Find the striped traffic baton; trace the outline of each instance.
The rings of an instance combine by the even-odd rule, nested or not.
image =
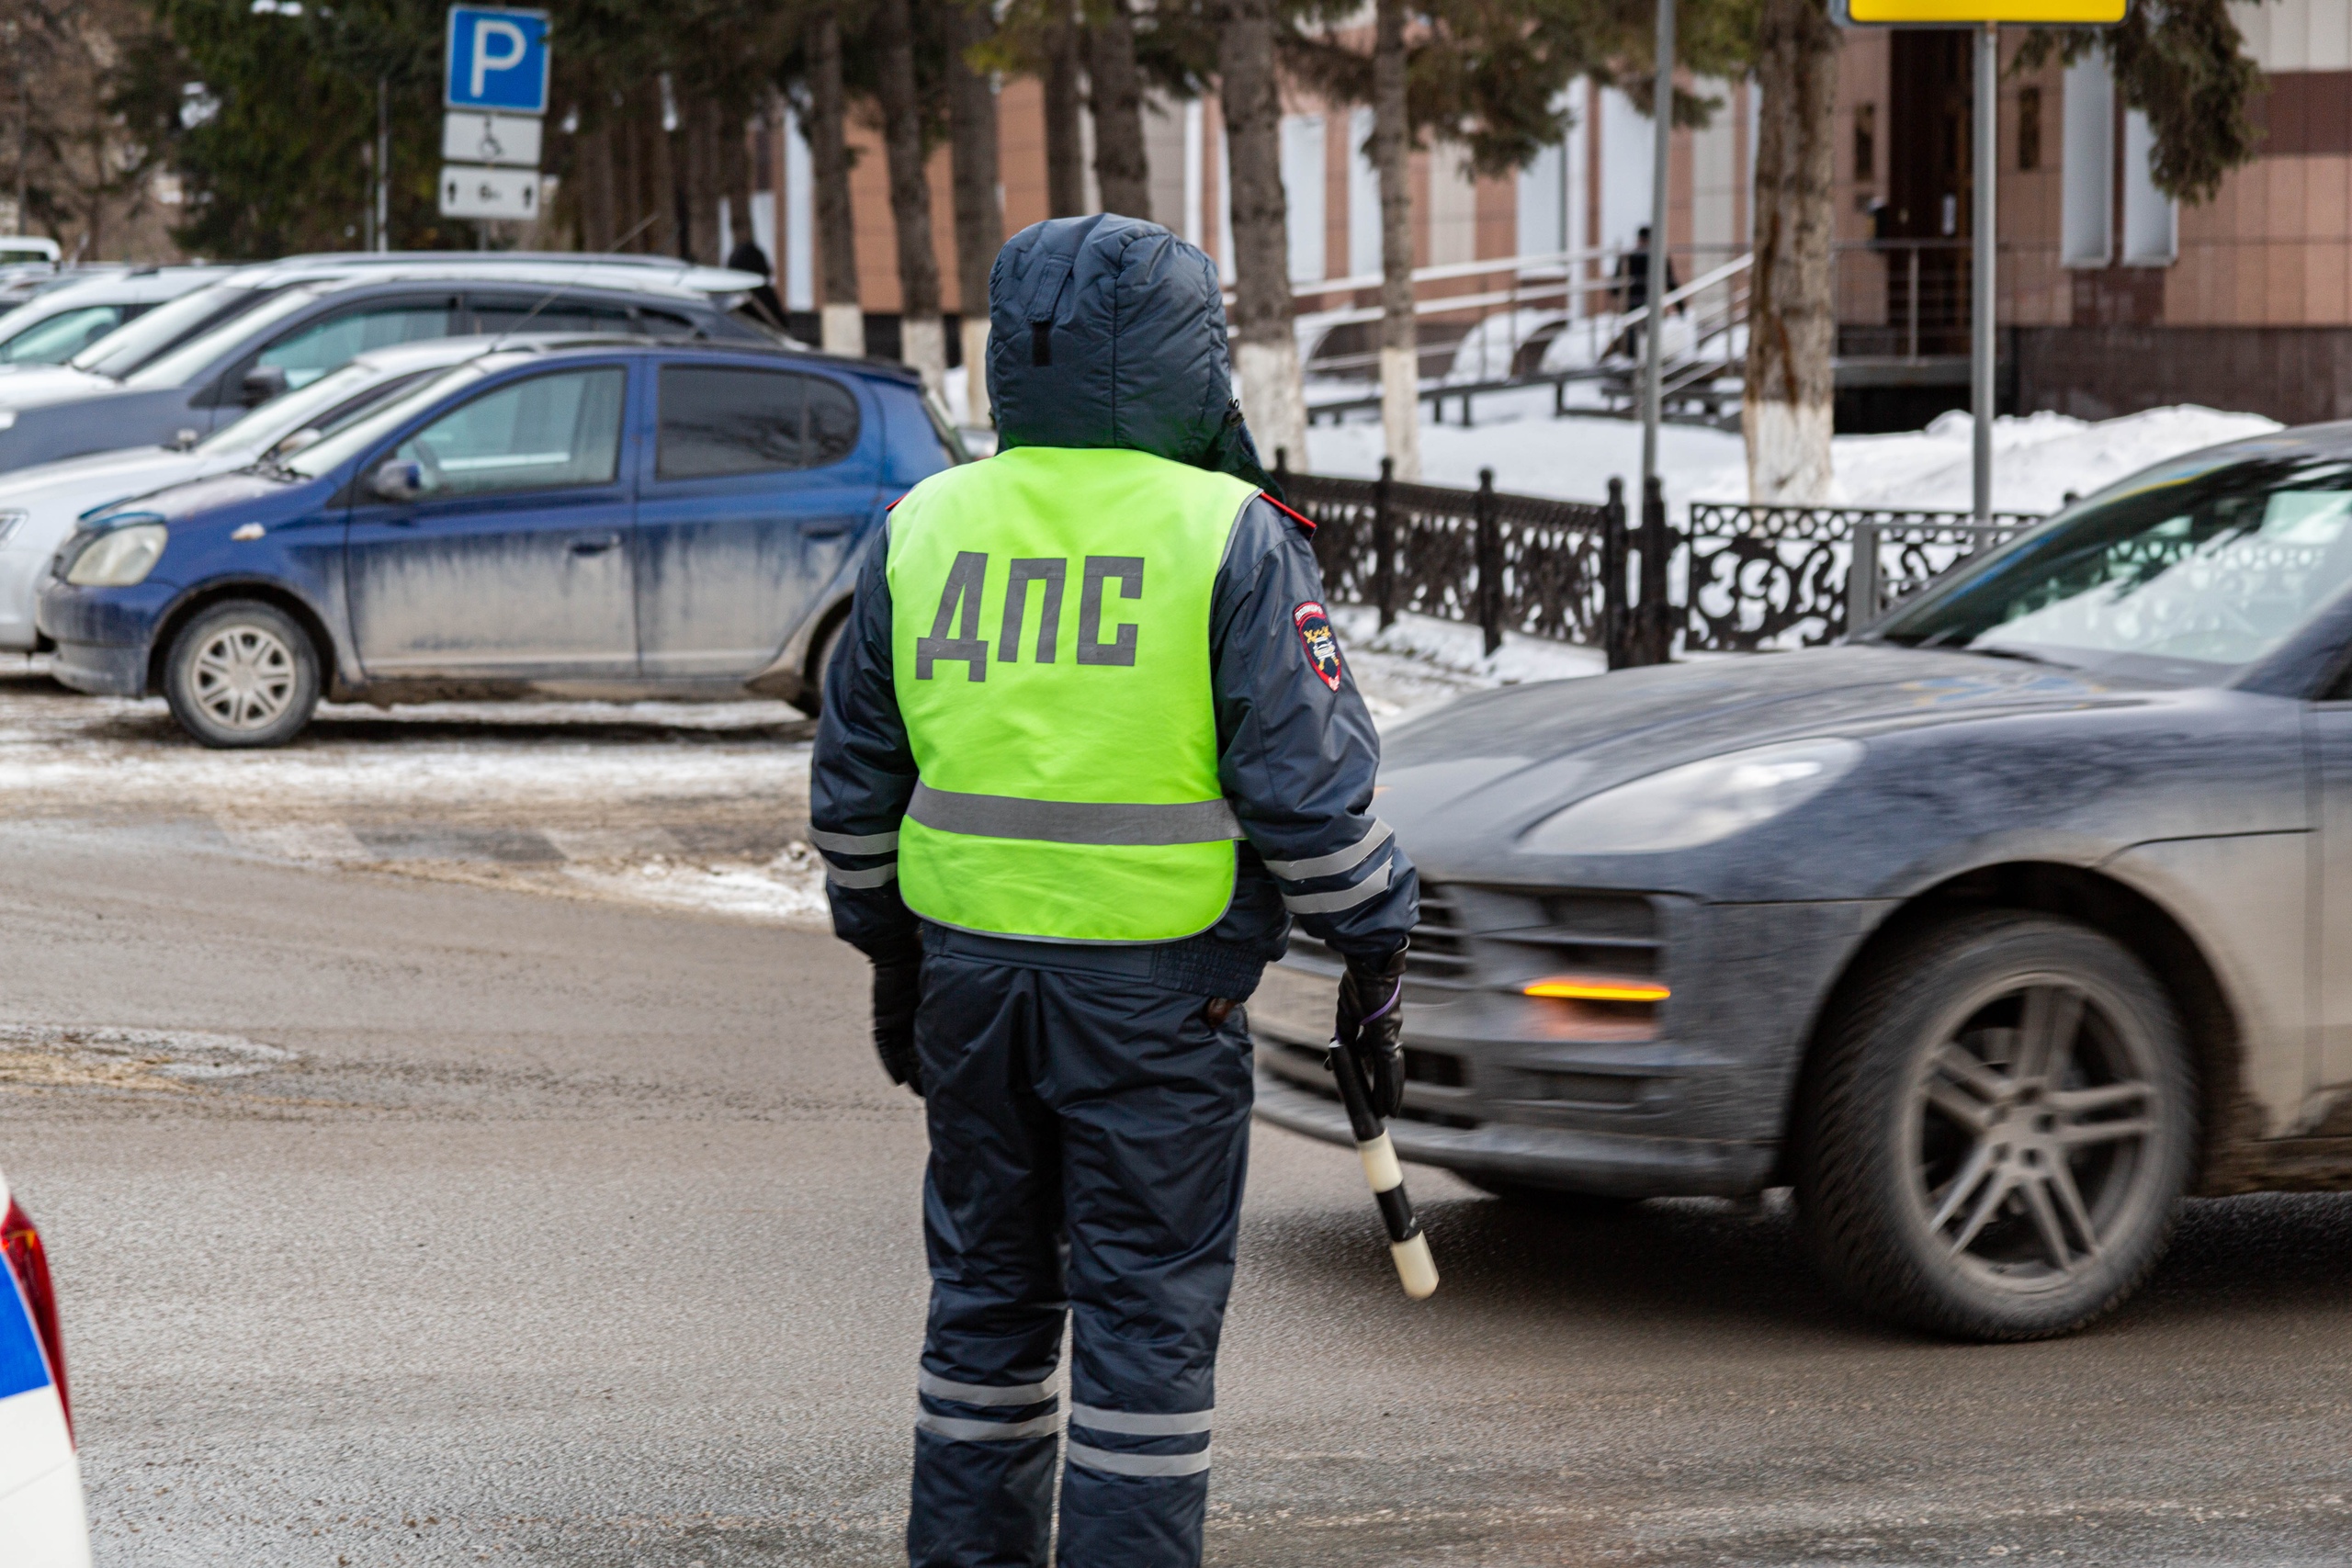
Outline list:
[[[1437,1288],[1439,1277],[1429,1244],[1405,1190],[1400,1165],[1385,1126],[1372,1111],[1368,1087],[1353,1048],[1341,1045],[1336,1038],[1330,1043],[1329,1058],[1363,1166],[1389,1238],[1392,1255],[1405,1292],[1415,1300],[1429,1298]]]

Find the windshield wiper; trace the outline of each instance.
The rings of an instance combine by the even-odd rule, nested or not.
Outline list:
[[[1978,646],[1971,644],[1960,646],[1956,650],[1985,657],[2009,660],[2058,668],[2072,668],[2058,660],[2038,654],[2009,647]]]

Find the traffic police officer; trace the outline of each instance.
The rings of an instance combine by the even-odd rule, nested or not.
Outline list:
[[[1384,1115],[1401,1093],[1396,1004],[1418,884],[1388,829],[1371,815],[1378,740],[1329,623],[1306,522],[1275,503],[1232,396],[1217,271],[1205,254],[1154,224],[1108,215],[1035,224],[1007,243],[991,271],[989,378],[1001,453],[933,476],[899,501],[865,566],[823,692],[808,837],[826,857],[835,930],[873,959],[875,1037],[887,1071],[926,1100],[931,1147],[923,1210],[933,1292],[921,1371],[909,1552],[917,1568],[1045,1564],[1062,1419],[1056,1374],[1067,1313],[1074,1326],[1058,1551],[1065,1568],[1150,1568],[1199,1562],[1210,1457],[1215,1357],[1232,1275],[1252,1094],[1249,1038],[1234,1008],[1283,949],[1293,919],[1346,960],[1337,1032],[1359,1044]]]

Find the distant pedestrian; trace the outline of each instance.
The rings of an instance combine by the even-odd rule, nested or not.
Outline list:
[[[730,270],[756,274],[763,280],[748,294],[745,310],[762,323],[781,333],[788,331],[786,310],[770,280],[773,275],[768,256],[754,240],[747,238],[738,243],[729,254],[725,265]]]
[[[1648,302],[1651,227],[1645,225],[1638,228],[1634,248],[1621,254],[1614,272],[1621,313],[1629,314],[1642,310]],[[1619,341],[1626,353],[1638,358],[1643,352],[1643,325],[1638,323],[1629,326]],[[1669,254],[1666,265],[1666,290],[1668,297],[1679,287]],[[1679,314],[1680,305],[1671,307]]]

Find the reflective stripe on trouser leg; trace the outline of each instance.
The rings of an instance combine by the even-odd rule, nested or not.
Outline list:
[[[1035,1010],[1029,972],[993,968],[950,987],[927,986],[916,1023],[916,1045],[923,1064],[932,1156],[924,1189],[924,1228],[933,1282],[925,1348],[917,1385],[923,1414],[918,1422],[907,1542],[913,1568],[1046,1568],[1058,1453],[1057,1370],[1064,1323],[1059,1162],[1050,1114],[1028,1090],[1023,1070]]]
[[[1208,1488],[1215,1360],[1231,1278],[1250,1099],[1247,1042],[1236,1029],[1207,1024],[1196,999],[1131,982],[1048,974],[1039,990],[1056,1071],[1071,1080],[1059,1100],[1070,1247],[1073,1361],[1059,1526],[1062,1568],[1191,1568],[1199,1562]]]

